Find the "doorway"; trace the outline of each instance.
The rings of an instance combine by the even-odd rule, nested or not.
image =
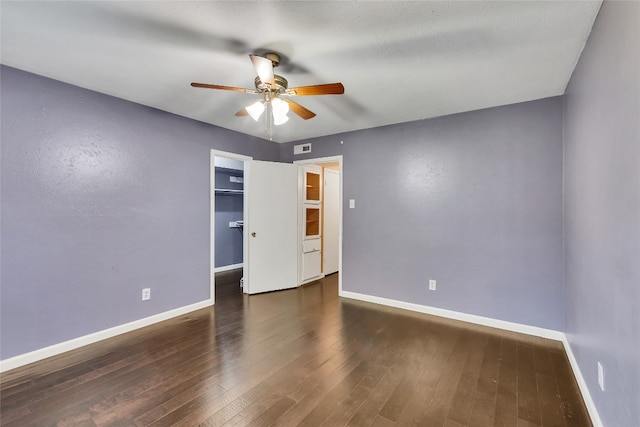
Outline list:
[[[211,174],[210,239],[210,299],[215,305],[216,286],[215,273],[227,273],[231,276],[239,278],[237,285],[240,292],[242,274],[238,270],[243,271],[246,258],[246,251],[247,241],[244,229],[246,218],[246,206],[244,194],[246,162],[251,161],[251,157],[211,149],[211,157],[210,162]],[[229,284],[224,281],[225,288],[229,288]]]
[[[299,244],[300,283],[303,284],[333,274],[337,274],[339,291],[342,291],[342,211],[342,184],[343,160],[342,156],[334,156],[320,158],[295,161],[302,169],[300,181],[301,187],[299,210],[300,235]],[[307,187],[314,187],[307,180],[308,172],[316,173],[320,170],[321,192],[321,200],[319,204],[321,216],[319,238],[320,246],[320,274],[311,278],[309,272],[305,268],[305,263],[313,254],[309,251],[315,251],[319,245],[313,243],[317,238],[316,233],[309,233],[306,228],[309,222],[308,212],[316,207],[314,202],[309,203],[304,193]]]
[[[300,219],[296,220],[299,210],[296,206],[296,196],[299,186],[297,172],[301,164],[321,164],[338,172],[339,179],[338,216],[338,272],[342,267],[342,156],[330,157],[287,163],[255,161],[250,157],[211,149],[211,175],[210,256],[210,303],[215,304],[216,283],[215,274],[217,269],[225,266],[216,266],[216,229],[222,226],[242,235],[242,266],[244,286],[243,292],[251,294],[299,286],[301,282],[296,280],[296,272],[301,264],[298,255],[302,250],[302,242],[296,238]],[[236,160],[243,164],[242,183],[242,192],[231,195],[216,194],[216,189],[223,190],[222,181],[228,179],[231,184],[231,175],[225,178],[216,179],[216,158]],[[216,221],[216,200],[222,197],[242,197],[242,220],[234,218]],[[275,201],[273,196],[285,194],[293,194],[293,199]],[[279,190],[265,200],[260,200],[255,196],[269,194],[275,187]],[[338,274],[339,291],[342,290],[342,275]],[[239,185],[228,190],[240,191]],[[233,262],[230,266],[238,266],[239,262]],[[276,237],[270,235],[276,230]],[[236,183],[239,176],[236,172]]]

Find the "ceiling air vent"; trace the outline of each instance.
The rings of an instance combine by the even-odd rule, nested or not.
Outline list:
[[[306,143],[308,144],[303,144],[294,146],[294,155],[310,153],[311,151],[311,143]]]

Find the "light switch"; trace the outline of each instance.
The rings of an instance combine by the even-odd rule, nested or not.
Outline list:
[[[349,207],[350,209],[354,209],[355,207],[355,199],[350,199],[349,202]]]

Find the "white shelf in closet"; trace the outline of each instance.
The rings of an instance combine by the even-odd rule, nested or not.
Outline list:
[[[243,194],[244,191],[240,189],[215,189],[215,194],[218,195],[230,195]]]

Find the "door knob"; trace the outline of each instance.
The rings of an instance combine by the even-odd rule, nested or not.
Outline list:
[[[256,232],[252,232],[251,235],[252,237],[256,237]]]

